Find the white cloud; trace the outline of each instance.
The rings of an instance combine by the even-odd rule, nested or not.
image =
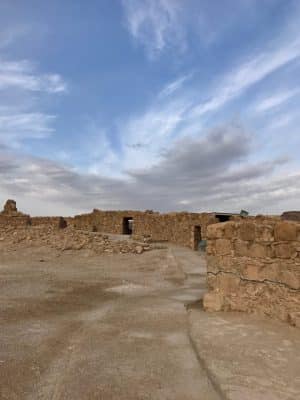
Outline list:
[[[24,140],[29,138],[40,139],[48,136],[54,132],[53,123],[57,117],[42,110],[40,105],[41,101],[45,95],[52,96],[58,93],[66,92],[67,86],[62,77],[58,74],[48,74],[40,73],[35,65],[31,61],[25,60],[7,61],[0,58],[0,142],[13,147],[18,147]]]
[[[142,43],[146,48],[150,57],[153,57],[169,46],[175,46],[180,49],[185,49],[185,34],[183,26],[180,20],[182,9],[184,4],[179,0],[123,0],[123,5],[125,10],[127,27],[134,39]]]
[[[263,99],[258,102],[255,107],[255,110],[259,112],[265,112],[270,110],[281,105],[292,98],[300,93],[300,89],[292,89],[287,91],[279,92]]]
[[[26,113],[0,114],[0,142],[12,146],[18,145],[20,141],[29,138],[34,138],[38,139],[43,138],[47,136],[53,132],[52,122],[53,122],[55,118],[54,116],[36,112],[34,113]]]
[[[195,81],[188,82],[193,77],[189,74],[185,74],[164,87],[146,110],[139,115],[133,116],[127,122],[123,122],[120,128],[120,133],[122,142],[123,154],[119,164],[119,169],[128,170],[134,168],[146,168],[158,162],[161,158],[162,153],[169,148],[175,139],[185,136],[189,137],[202,135],[204,117],[219,110],[232,100],[244,94],[246,90],[290,62],[300,57],[300,41],[288,42],[283,41],[278,47],[268,51],[263,51],[249,61],[241,63],[237,68],[233,69],[218,81],[216,89],[212,89],[211,99],[206,102],[199,102],[199,96],[195,89]],[[281,121],[277,120],[277,126],[287,124],[287,117]],[[283,101],[283,97],[276,102]]]
[[[40,74],[36,72],[33,64],[26,60],[18,61],[6,61],[0,60],[0,89],[4,89],[12,87],[32,91],[43,91],[53,93],[65,92],[67,89],[67,85],[59,74]]]

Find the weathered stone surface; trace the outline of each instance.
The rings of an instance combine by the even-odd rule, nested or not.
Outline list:
[[[260,225],[256,225],[255,234],[255,240],[259,241],[260,242],[273,242],[274,240],[274,227],[271,225],[264,225],[258,224]]]
[[[281,219],[285,220],[292,221],[300,222],[300,211],[286,211],[288,212],[284,212],[281,216]]]
[[[210,312],[217,311],[221,311],[223,308],[224,304],[224,300],[223,295],[219,292],[217,292],[213,291],[215,292],[210,292],[205,294],[203,300],[203,306],[206,311],[212,311]]]
[[[224,237],[231,240],[235,238],[237,234],[237,223],[233,221],[230,221],[226,223],[223,229],[224,229]]]
[[[296,326],[300,324],[297,319],[300,312],[300,239],[296,240],[300,224],[280,221],[276,218],[265,218],[261,217],[250,221],[235,221],[236,227],[231,222],[223,224],[222,229],[216,229],[211,225],[208,230],[213,232],[212,236],[218,239],[208,239],[208,246],[211,255],[207,257],[208,267],[208,279],[210,292],[207,296],[207,310],[231,310],[260,313],[289,322]]]
[[[245,222],[240,224],[239,231],[240,235],[240,239],[246,241],[253,241],[255,238],[255,224],[252,222]]]
[[[295,223],[287,222],[283,221],[285,222],[280,222],[275,224],[274,231],[274,236],[276,241],[293,241],[297,239],[297,224]]]
[[[288,317],[290,324],[296,327],[300,328],[300,312],[291,312],[293,313],[289,313]]]
[[[14,200],[8,199],[10,200],[7,200],[4,206],[3,213],[8,215],[13,214],[18,212],[16,205],[16,202]]]
[[[249,243],[241,240],[239,239],[237,239],[234,243],[234,247],[235,255],[239,257],[248,256],[249,250]]]
[[[288,243],[276,243],[273,247],[275,252],[275,256],[279,258],[282,258],[287,259],[291,258],[294,253],[295,255],[295,252],[292,246]]]
[[[224,236],[224,232],[225,226],[223,223],[218,223],[216,224],[210,225],[207,229],[207,238],[210,239],[216,239],[221,238]]]
[[[217,239],[216,242],[216,254],[222,255],[226,255],[231,253],[232,248],[231,243],[231,241],[227,239]]]
[[[256,242],[251,244],[248,253],[248,255],[255,258],[265,258],[270,257],[270,248],[268,245],[257,243]]]

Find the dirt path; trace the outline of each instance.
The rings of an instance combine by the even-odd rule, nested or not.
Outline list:
[[[128,255],[97,257],[82,253],[58,255],[41,250],[39,254],[2,254],[0,261],[0,388],[1,400],[23,399],[28,400],[100,400],[143,400],[215,400],[219,398],[198,362],[190,343],[187,328],[187,315],[185,304],[202,296],[199,284],[204,287],[200,257],[191,251],[189,257],[199,257],[199,269],[183,270],[180,264],[186,260],[185,250],[173,248],[164,250],[156,250],[139,256]]]

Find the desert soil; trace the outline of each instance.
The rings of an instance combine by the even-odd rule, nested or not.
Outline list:
[[[169,248],[153,250],[142,254],[94,255],[85,250],[60,252],[45,248],[8,251],[2,248],[0,255],[0,400],[115,400],[202,400],[214,400],[220,397],[198,360],[189,337],[186,305],[200,298],[205,288],[203,261],[199,254],[199,267],[184,274]]]

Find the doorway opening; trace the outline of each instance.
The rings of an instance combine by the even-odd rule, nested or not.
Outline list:
[[[131,217],[125,217],[127,218],[123,218],[123,234],[132,235],[133,231],[133,218]]]
[[[216,214],[216,218],[220,221],[218,222],[225,222],[229,221],[232,215],[231,214],[227,214],[223,213],[225,214]]]
[[[201,226],[194,226],[193,233],[193,244],[194,250],[198,250],[202,239],[201,232]]]

